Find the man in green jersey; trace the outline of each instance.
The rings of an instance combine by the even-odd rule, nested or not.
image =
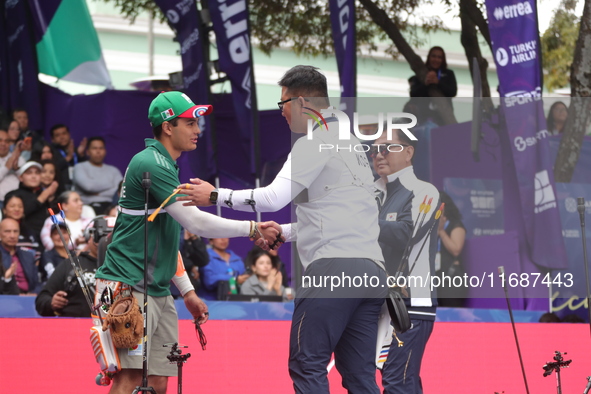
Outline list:
[[[148,346],[148,385],[154,388],[157,393],[165,393],[169,376],[177,376],[177,366],[169,363],[166,357],[168,350],[161,345],[178,341],[178,318],[169,289],[171,278],[180,290],[187,308],[196,320],[203,324],[208,318],[207,306],[196,294],[184,269],[177,270],[179,237],[181,226],[194,234],[209,238],[246,236],[263,241],[273,242],[279,234],[281,228],[274,222],[264,224],[247,221],[227,220],[202,211],[195,207],[184,206],[169,196],[179,183],[177,160],[182,152],[195,150],[199,133],[198,117],[210,114],[213,109],[211,105],[195,105],[188,96],[180,92],[163,92],[151,102],[148,117],[153,128],[154,139],[146,139],[146,148],[132,158],[124,176],[119,203],[120,208],[111,243],[108,248],[104,264],[97,271],[97,298],[102,292],[101,287],[122,288],[129,287],[141,306],[145,289],[144,276],[144,262],[145,190],[142,185],[143,174],[148,171],[151,175],[148,208],[154,219],[148,225]],[[110,393],[130,393],[142,382],[142,349],[141,344],[133,348],[118,350],[122,370],[115,375]]]

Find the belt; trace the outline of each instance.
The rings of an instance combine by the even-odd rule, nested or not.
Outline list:
[[[146,210],[139,210],[129,209],[121,207],[119,207],[118,210],[123,213],[126,214],[134,216],[142,216],[146,214]],[[157,210],[155,209],[149,209],[147,212],[149,215],[155,212]],[[166,211],[163,207],[159,212],[158,214],[166,213]]]

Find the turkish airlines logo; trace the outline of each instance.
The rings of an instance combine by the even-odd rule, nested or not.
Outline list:
[[[509,61],[509,57],[507,51],[503,48],[501,47],[497,49],[496,54],[496,60],[498,65],[502,67],[506,66],[507,65]]]
[[[533,9],[529,1],[523,2],[511,5],[507,5],[503,7],[498,7],[494,9],[493,14],[497,21],[511,19],[531,14],[533,13]]]

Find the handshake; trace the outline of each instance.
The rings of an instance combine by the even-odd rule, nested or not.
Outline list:
[[[285,238],[281,234],[281,229],[280,225],[273,221],[262,222],[258,222],[251,221],[251,230],[249,236],[250,240],[255,242],[253,243],[265,250],[274,250],[279,248],[281,244],[285,242]]]

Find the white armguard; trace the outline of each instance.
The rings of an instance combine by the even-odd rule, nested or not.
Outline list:
[[[292,200],[292,196],[299,194],[304,188],[303,186],[286,178],[277,176],[271,184],[265,187],[255,189],[235,190],[220,188],[218,191],[218,196],[217,205],[229,207],[235,210],[253,212],[275,212],[284,207]]]
[[[185,294],[192,290],[195,290],[190,280],[186,271],[185,270],[181,276],[179,276],[175,275],[172,280],[175,285],[178,289],[182,296],[184,297]]]
[[[183,206],[183,202],[176,202],[166,206],[166,212],[172,216],[184,228],[188,230],[192,233],[207,238],[221,238],[248,237],[250,232],[251,221],[241,221],[222,218],[206,212],[202,211],[195,207],[189,206]]]
[[[184,263],[180,252],[179,250],[177,261],[177,270],[175,274],[172,279],[173,282],[183,297],[187,293],[192,290],[195,290],[192,284],[184,267]]]

